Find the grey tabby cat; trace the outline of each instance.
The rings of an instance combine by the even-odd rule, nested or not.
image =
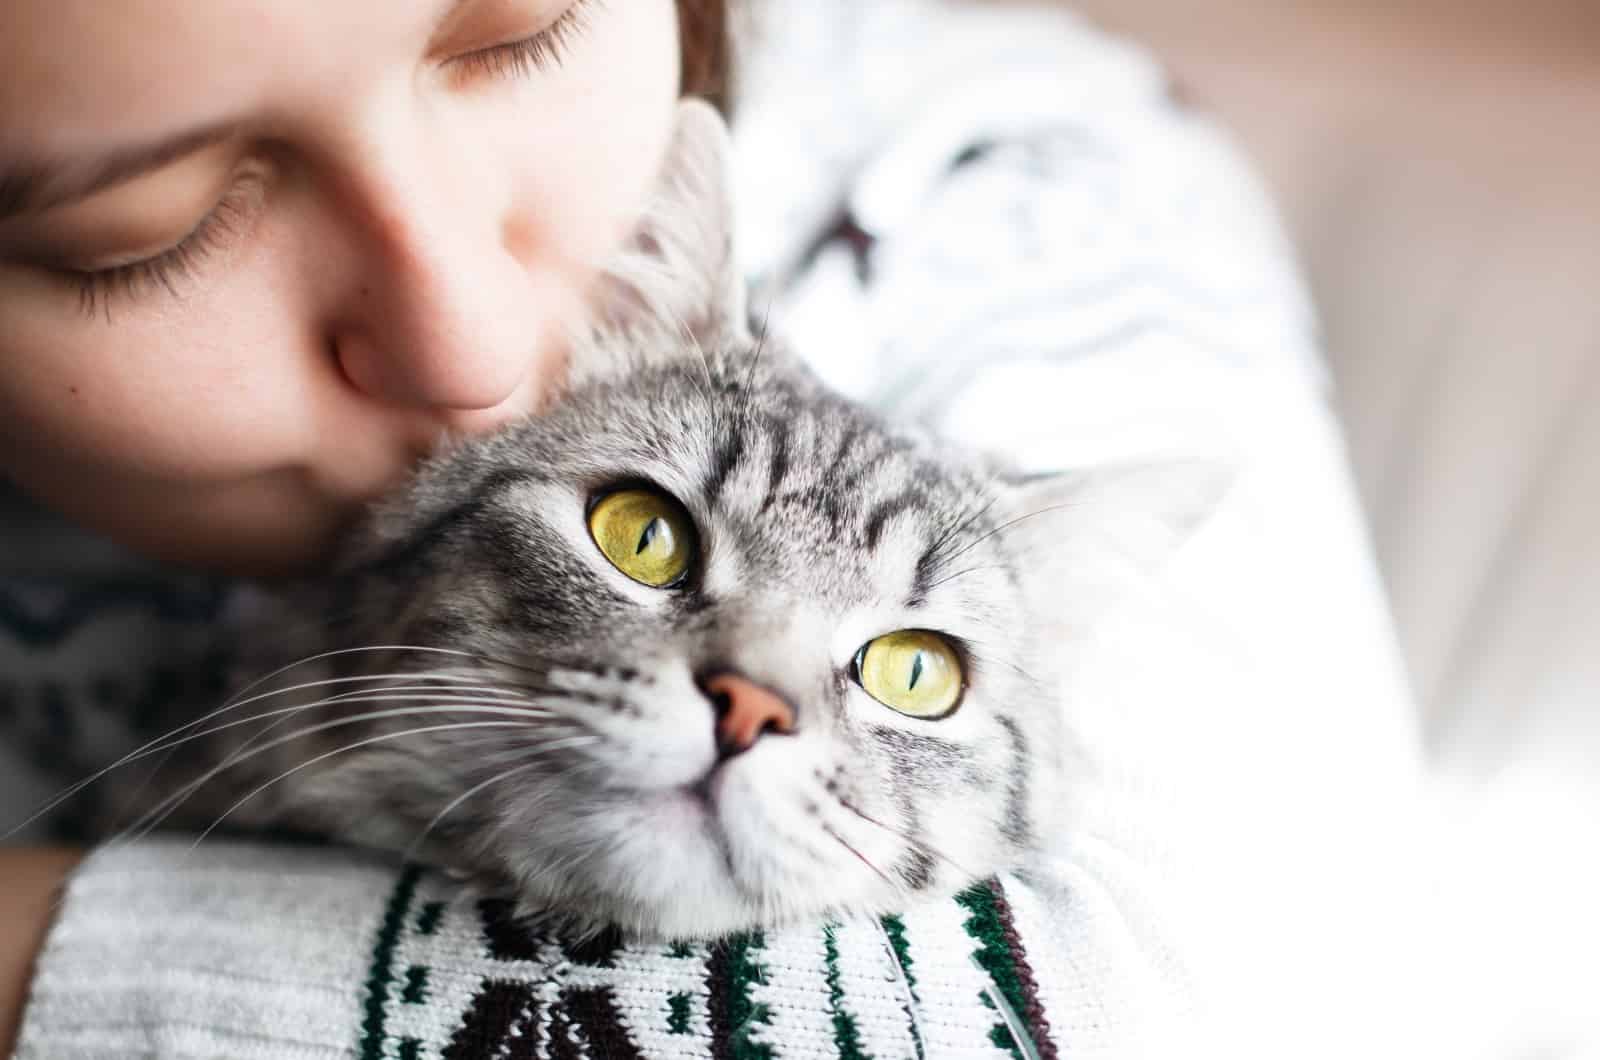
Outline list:
[[[684,103],[657,206],[642,227],[638,248],[608,272],[608,308],[574,346],[572,382],[545,415],[439,455],[359,532],[334,574],[281,599],[263,621],[258,664],[283,670],[165,740],[163,777],[188,780],[153,809],[195,823],[289,827],[446,864],[517,894],[521,906],[582,930],[612,924],[637,933],[684,938],[847,913],[883,913],[1023,862],[1049,832],[1066,776],[1059,704],[1061,667],[1101,610],[1165,556],[1213,503],[1218,479],[1208,467],[1173,465],[1020,480],[830,393],[778,342],[753,336],[732,255],[721,121],[707,106]]]

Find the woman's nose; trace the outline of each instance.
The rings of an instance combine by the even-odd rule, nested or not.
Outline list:
[[[386,403],[442,411],[490,410],[515,402],[523,412],[530,402],[513,400],[556,370],[561,354],[559,325],[567,296],[560,277],[539,268],[537,229],[507,209],[480,198],[430,194],[426,186],[393,193],[366,225],[361,275],[347,294],[332,339],[341,372],[357,389]]]

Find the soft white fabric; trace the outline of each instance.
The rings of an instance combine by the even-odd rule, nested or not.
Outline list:
[[[753,307],[799,343],[840,388],[1038,470],[1200,448],[1238,461],[1239,476],[1223,507],[1157,582],[1107,621],[1063,694],[1074,763],[1051,862],[1025,886],[1007,890],[1052,1028],[1063,1028],[1061,1055],[1423,1056],[1413,1031],[1428,1013],[1415,947],[1417,768],[1413,719],[1319,370],[1313,322],[1267,201],[1215,132],[1168,102],[1159,72],[1140,54],[1090,32],[1056,8],[922,0],[793,0],[761,6],[754,29],[764,48],[747,73],[737,142],[745,253],[761,286]],[[143,1041],[176,1046],[201,1023],[286,1035],[283,1055],[347,1055],[361,1019],[359,974],[338,1017],[319,993],[370,957],[382,903],[363,866],[317,863],[310,882],[292,870],[281,881],[223,850],[199,867],[168,848],[150,849],[137,905],[126,898],[127,854],[94,862],[80,874],[40,972],[51,1000],[30,1010],[25,1056],[98,1055],[55,1048],[74,1033],[132,1051]],[[96,942],[159,921],[163,959],[188,966],[251,924],[250,895],[278,903],[322,891],[364,894],[348,919],[363,929],[307,940],[341,918],[316,905],[258,938],[279,981],[274,1015],[256,1015],[228,977],[140,981]],[[978,1028],[987,1018],[964,987],[953,1018]],[[779,1038],[780,1055],[841,1055],[826,1036],[809,1052]],[[293,954],[324,945],[298,982]],[[950,1055],[987,1055],[977,1040]]]

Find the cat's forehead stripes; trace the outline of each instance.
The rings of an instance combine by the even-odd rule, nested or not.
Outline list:
[[[884,585],[886,571],[900,571],[904,580],[902,602],[911,607],[922,607],[956,548],[969,540],[955,531],[987,532],[987,503],[977,480],[937,461],[907,438],[884,428],[856,407],[830,397],[798,393],[780,381],[767,380],[748,392],[723,386],[714,392],[717,437],[700,479],[700,491],[713,515],[731,520],[746,548],[826,549],[832,558],[830,565]]]
[[[730,355],[706,365],[688,360],[576,395],[523,429],[468,446],[471,458],[447,462],[415,499],[411,540],[388,551],[392,563],[455,549],[473,536],[487,538],[493,564],[509,585],[517,582],[519,564],[537,561],[541,547],[586,555],[583,535],[549,533],[581,519],[577,508],[608,488],[651,483],[685,503],[698,525],[702,548],[690,579],[661,603],[687,620],[714,610],[720,601],[785,586],[827,608],[894,605],[923,613],[923,621],[956,620],[994,608],[1000,569],[988,551],[963,551],[994,528],[989,480],[905,433],[887,427],[860,408],[813,387],[772,353],[758,372],[747,358]],[[568,571],[591,591],[604,585],[609,573],[579,563]],[[534,549],[517,555],[519,533]]]
[[[922,509],[925,502],[924,496],[909,488],[876,503],[867,514],[864,527],[864,543],[869,550],[876,550],[880,545],[885,530],[891,519],[901,515],[914,513]]]

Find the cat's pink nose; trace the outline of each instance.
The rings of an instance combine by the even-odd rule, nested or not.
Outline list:
[[[771,730],[783,733],[792,732],[794,725],[794,713],[788,703],[777,693],[752,681],[732,673],[719,673],[702,680],[702,686],[718,712],[717,728],[718,746],[725,757],[749,749],[764,732]]]

